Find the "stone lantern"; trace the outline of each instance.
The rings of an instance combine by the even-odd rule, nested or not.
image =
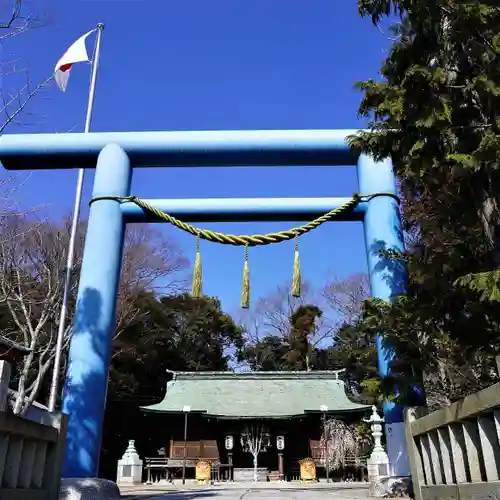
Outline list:
[[[389,476],[389,461],[388,456],[381,443],[382,433],[382,425],[384,421],[384,417],[380,417],[375,406],[372,406],[372,413],[369,419],[363,419],[363,421],[370,424],[372,434],[374,441],[374,446],[370,457],[367,461],[368,477],[370,483],[379,483],[381,479]]]
[[[142,478],[143,462],[140,458],[135,448],[135,440],[129,440],[127,449],[122,457],[118,462],[117,473],[117,485],[132,484],[142,484]]]

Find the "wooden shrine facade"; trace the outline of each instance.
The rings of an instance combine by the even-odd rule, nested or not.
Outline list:
[[[320,442],[324,418],[339,418],[349,423],[358,421],[371,407],[350,401],[346,394],[344,384],[337,371],[305,372],[177,372],[168,384],[164,400],[158,404],[142,408],[162,431],[158,436],[158,455],[144,460],[149,479],[157,473],[165,473],[170,478],[180,476],[183,468],[187,477],[195,477],[197,462],[204,461],[211,463],[213,480],[253,480],[255,473],[251,449],[254,442],[260,442],[257,466],[258,480],[266,481],[299,479],[302,460],[312,459],[322,475],[324,452]]]

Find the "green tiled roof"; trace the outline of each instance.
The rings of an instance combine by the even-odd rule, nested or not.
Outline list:
[[[141,408],[146,411],[173,413],[182,412],[184,406],[189,406],[191,412],[199,412],[222,418],[282,418],[302,415],[309,412],[319,412],[322,405],[328,407],[328,413],[366,411],[371,407],[351,402],[347,397],[343,381],[339,379],[339,371],[311,371],[302,372],[176,372],[172,381],[168,382],[165,397],[161,403]]]

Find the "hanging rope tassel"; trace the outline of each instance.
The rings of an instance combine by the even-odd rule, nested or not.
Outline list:
[[[193,273],[192,290],[191,295],[196,298],[202,298],[202,289],[203,285],[202,278],[202,266],[200,250],[200,239],[197,235],[196,244],[196,254],[194,268]]]
[[[247,309],[250,305],[250,279],[249,274],[248,251],[248,245],[246,245],[245,248],[244,266],[243,273],[243,278],[241,300],[241,307]]]
[[[294,265],[293,269],[292,292],[292,297],[300,297],[301,293],[301,270],[300,265],[299,242],[299,237],[297,233],[295,241],[295,246]]]

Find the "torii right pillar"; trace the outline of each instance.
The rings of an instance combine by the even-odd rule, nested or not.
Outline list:
[[[371,292],[372,297],[390,301],[404,293],[407,282],[407,270],[404,261],[389,259],[379,252],[391,250],[401,253],[404,249],[404,240],[398,201],[395,197],[397,193],[397,189],[391,161],[388,159],[377,163],[370,156],[360,155],[357,167],[360,194],[388,193],[373,197],[367,204],[364,220],[365,241]],[[404,427],[404,406],[385,400],[384,406],[385,429],[390,472],[390,476],[410,476],[410,471]],[[381,334],[377,338],[378,369],[381,377],[387,376],[390,372],[390,362],[393,354],[389,348],[383,345]]]

